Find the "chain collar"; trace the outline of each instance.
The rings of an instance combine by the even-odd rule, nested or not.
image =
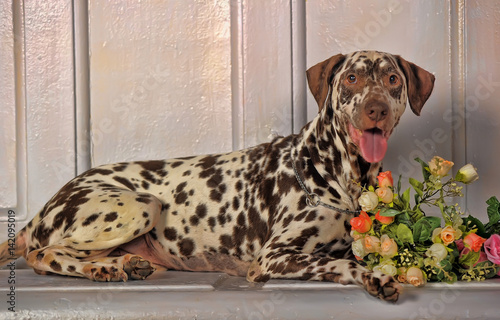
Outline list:
[[[310,207],[314,208],[320,205],[326,208],[337,211],[347,214],[359,214],[361,210],[352,210],[342,209],[325,203],[321,201],[320,197],[316,193],[312,193],[308,191],[300,177],[295,165],[292,154],[293,148],[290,152],[290,157],[292,165],[293,170],[296,178],[299,184],[302,189],[306,194],[307,198],[306,199],[306,204]]]

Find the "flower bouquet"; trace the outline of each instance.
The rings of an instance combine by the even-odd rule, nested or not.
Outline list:
[[[372,270],[377,270],[395,277],[399,282],[422,286],[428,281],[453,283],[458,280],[482,280],[496,276],[500,268],[500,203],[495,196],[487,201],[488,206],[487,210],[489,221],[486,225],[472,216],[464,216],[457,204],[450,205],[445,202],[451,197],[462,196],[462,184],[469,184],[478,179],[476,169],[470,164],[463,166],[453,178],[448,175],[453,163],[436,156],[429,163],[416,159],[422,165],[423,181],[419,181],[413,178],[409,179],[410,188],[401,191],[401,176],[394,187],[391,171],[381,172],[378,177],[378,187],[365,188],[359,200],[362,210],[359,216],[351,219],[351,234],[354,239],[352,245],[353,253],[360,262]],[[427,216],[424,211],[434,206],[436,212],[440,212],[442,217]]]

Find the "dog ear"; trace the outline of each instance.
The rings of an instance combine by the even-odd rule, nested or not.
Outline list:
[[[435,78],[434,75],[414,64],[405,60],[401,56],[396,56],[399,64],[405,75],[407,84],[408,98],[412,110],[418,117],[420,114],[423,106],[428,99],[432,92],[434,85]]]
[[[306,71],[307,80],[310,90],[314,97],[318,105],[320,111],[323,107],[327,97],[330,85],[335,72],[340,64],[345,60],[345,55],[339,54],[328,59],[313,66]]]

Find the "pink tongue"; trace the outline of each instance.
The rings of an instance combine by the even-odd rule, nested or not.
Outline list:
[[[361,136],[360,145],[362,155],[364,159],[368,162],[373,163],[382,161],[384,157],[387,150],[387,139],[383,135],[381,131],[371,130],[365,130]]]

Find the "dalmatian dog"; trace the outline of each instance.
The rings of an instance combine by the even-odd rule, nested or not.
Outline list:
[[[349,220],[357,214],[361,185],[374,185],[387,149],[387,141],[404,111],[408,100],[414,114],[419,115],[433,88],[435,76],[399,56],[374,51],[361,51],[345,55],[336,55],[310,68],[307,72],[308,85],[319,106],[319,114],[296,135],[275,138],[272,142],[235,152],[158,161],[143,161],[105,165],[89,170],[67,183],[15,237],[15,249],[6,242],[0,246],[0,263],[4,265],[22,255],[38,274],[56,274],[88,278],[97,281],[125,281],[129,279],[144,279],[157,269],[224,272],[231,275],[244,276],[251,282],[264,282],[270,279],[293,279],[327,281],[361,285],[372,295],[388,301],[397,301],[402,287],[390,276],[367,270],[352,259]]]

